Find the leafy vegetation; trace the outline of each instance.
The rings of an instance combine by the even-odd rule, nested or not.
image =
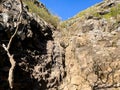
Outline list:
[[[97,12],[94,12],[98,9],[94,6],[92,7],[91,7],[79,13],[75,16],[66,21],[65,21],[61,23],[61,27],[64,28],[68,26],[70,26],[80,19],[86,19],[84,18],[88,15],[92,15],[92,14]]]
[[[36,5],[34,3],[32,0],[23,0],[24,3],[28,5],[29,9],[29,11],[38,15],[42,18],[47,22],[51,24],[56,27],[57,27],[57,26],[59,22],[60,21],[58,17],[54,15],[47,12],[44,8],[40,8]]]
[[[102,15],[98,12],[104,12],[105,9],[100,7],[99,6],[103,3],[99,3],[101,4],[98,4],[87,9],[77,14],[77,15],[70,19],[61,23],[61,27],[63,28],[67,28],[65,27],[72,25],[70,24],[76,23],[74,22],[78,19],[84,19],[88,16],[91,16],[100,18],[104,18],[108,20],[112,17],[115,19],[116,19],[117,22],[120,22],[120,4],[117,5],[110,8],[108,13],[106,13]]]
[[[111,19],[109,18],[113,17],[117,20],[119,18],[120,12],[120,4],[117,5],[111,8],[110,9],[109,13],[107,13],[103,15],[101,15],[97,12],[93,12],[93,14],[92,15],[96,17],[102,17],[100,18]],[[104,12],[104,9],[103,10]]]
[[[76,17],[79,17],[87,15],[87,14],[92,15],[96,17],[99,17],[108,19],[112,17],[116,18],[117,20],[117,18],[120,13],[120,4],[119,4],[115,6],[110,9],[109,13],[107,13],[103,15],[101,15],[97,12],[100,10],[96,8],[98,7],[96,6],[89,8],[82,12],[77,15]],[[103,10],[104,12],[104,9]]]
[[[109,19],[111,17],[115,17],[117,20],[117,18],[120,13],[120,4],[116,6],[111,8],[110,13],[107,14],[102,17]]]

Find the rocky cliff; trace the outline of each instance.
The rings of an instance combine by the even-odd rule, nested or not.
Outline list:
[[[120,54],[119,56],[120,50],[120,1],[118,0],[105,0],[105,1],[89,8],[87,10],[83,11],[72,18],[60,24],[63,27],[62,32],[63,37],[62,38],[62,43],[67,46],[65,57],[66,55],[65,63],[66,67],[67,75],[63,82],[63,83],[60,87],[61,90],[119,90],[120,88]]]
[[[44,5],[36,0],[1,0],[0,3],[0,90],[44,90],[119,90],[120,88],[120,37],[120,0],[105,0],[101,3],[97,4],[78,14],[72,18],[59,24],[60,25],[56,26],[58,23],[56,17],[52,16],[50,12],[46,9]]]
[[[2,0],[0,3],[0,10],[1,8],[0,15],[0,90],[10,90],[10,88],[14,90],[49,90],[56,89],[61,80],[65,77],[65,64],[64,49],[60,46],[58,41],[54,34],[54,33],[58,33],[57,32],[54,27],[50,24],[49,24],[40,17],[34,13],[28,11],[29,9],[27,5],[23,2],[20,0]]]

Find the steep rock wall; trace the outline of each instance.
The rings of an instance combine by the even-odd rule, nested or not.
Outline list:
[[[76,18],[75,17],[69,20],[65,29],[63,32],[63,39],[64,43],[68,43],[68,47],[66,49],[66,57],[65,62],[66,67],[67,75],[60,87],[60,90],[119,90],[120,88],[120,54],[119,56],[120,50],[120,20],[119,18],[120,14],[116,14],[116,16],[114,17],[107,18],[107,19],[102,16],[101,17],[94,15],[91,14],[97,11],[100,15],[102,13],[103,15],[103,11],[110,10],[111,7],[117,6],[120,2],[119,0],[106,0],[105,2],[101,3],[98,5],[96,5],[95,10],[97,7],[97,10],[92,12],[88,12],[86,11],[85,15],[80,17]],[[118,8],[114,10],[119,10],[119,7],[115,7]],[[106,14],[108,13],[104,13],[104,15]]]
[[[2,46],[2,44],[3,44],[7,45],[11,37],[14,33],[17,27],[18,27],[17,33],[16,34],[11,43],[9,51],[11,55],[15,55],[13,57],[16,62],[16,68],[15,66],[13,81],[14,79],[13,89],[16,90],[48,90],[57,89],[58,84],[60,84],[60,82],[65,76],[65,71],[64,66],[65,68],[64,60],[65,60],[63,56],[61,55],[64,55],[63,49],[59,44],[59,43],[54,40],[55,35],[53,39],[53,33],[56,32],[55,28],[47,23],[43,19],[36,15],[28,12],[28,7],[27,7],[22,3],[18,0],[2,0],[0,3],[0,53],[0,90],[9,90],[9,86],[7,78],[8,78],[8,73],[11,66],[10,61],[9,63],[9,58],[6,53],[6,52]],[[21,17],[20,15],[21,20],[19,22],[18,17],[20,14],[20,10],[22,10]]]

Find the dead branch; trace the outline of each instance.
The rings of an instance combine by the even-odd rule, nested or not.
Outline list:
[[[6,51],[9,58],[10,64],[11,62],[11,67],[9,71],[8,79],[10,88],[12,89],[13,87],[14,75],[14,69],[16,65],[16,61],[14,60],[13,55],[9,54],[11,53],[9,52],[7,47],[3,44],[4,45],[2,45],[5,50]]]
[[[14,33],[11,37],[9,41],[7,46],[4,45],[6,44],[2,44],[2,46],[7,53],[7,54],[9,58],[10,64],[11,62],[11,67],[9,71],[8,78],[9,85],[11,89],[13,88],[14,76],[14,70],[16,65],[16,61],[14,60],[13,55],[11,55],[9,50],[11,46],[11,44],[13,40],[13,39],[15,36],[18,30],[19,26],[19,25],[21,22],[22,8],[23,8],[22,1],[20,0],[20,2],[21,8],[20,6],[20,11],[17,22],[17,26]]]

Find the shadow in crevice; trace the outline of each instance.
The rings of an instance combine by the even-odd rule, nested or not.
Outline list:
[[[24,38],[26,39],[22,41],[22,44],[23,48],[32,50],[32,51],[36,50],[42,53],[40,54],[42,55],[47,54],[46,45],[47,45],[47,41],[49,40],[53,40],[52,33],[52,31],[50,27],[46,26],[44,27],[40,26],[40,24],[36,21],[34,20],[35,19],[31,20],[29,27],[30,25],[30,29],[33,33],[32,37],[30,38]],[[24,31],[26,31],[25,29]]]
[[[42,79],[38,82],[37,80],[32,77],[32,71],[37,64],[42,59],[36,59],[36,55],[37,56],[41,57],[41,55],[46,56],[47,56],[47,43],[49,40],[53,41],[52,32],[51,28],[48,26],[43,26],[33,19],[28,21],[31,22],[26,24],[27,25],[21,24],[19,24],[19,26],[18,31],[11,44],[10,50],[9,48],[10,53],[14,55],[14,59],[15,59],[17,63],[14,73],[14,89],[12,90],[34,90],[36,87],[36,90],[46,90],[47,88],[47,84],[48,82]],[[8,90],[10,89],[9,86],[7,79],[8,77],[8,72],[10,67],[10,63],[6,53],[4,55],[2,51],[6,52],[0,48],[0,59],[1,61],[0,66],[2,69],[1,68],[0,71],[0,76],[2,79],[5,75],[5,85],[4,83],[1,79],[0,82],[0,90]],[[7,44],[11,36],[12,35],[13,35],[15,28],[8,32],[6,32],[9,27],[7,28],[3,28],[6,30],[0,31],[0,44],[6,43],[4,44],[8,45]],[[8,71],[6,72],[1,71],[5,68],[4,67],[8,67]],[[32,32],[32,36],[30,37],[28,37],[28,32],[30,31]],[[9,34],[10,36],[10,37],[8,36]]]
[[[10,63],[6,53],[5,52],[3,53],[0,52],[0,90],[9,90],[8,87],[9,89],[8,76],[10,65]],[[1,49],[1,51],[2,51],[2,50]]]
[[[38,83],[38,80],[33,78],[32,75],[32,73],[35,65],[36,66],[40,61],[44,62],[41,58],[40,60],[41,55],[46,56],[47,54],[47,44],[48,40],[53,40],[52,35],[52,31],[50,27],[46,26],[44,28],[38,23],[33,19],[34,20],[31,20],[30,24],[27,25],[22,32],[23,33],[25,33],[26,37],[24,40],[21,40],[19,37],[21,36],[16,36],[11,46],[13,46],[10,49],[11,53],[14,54],[14,57],[18,65],[16,66],[15,73],[15,85],[14,90],[35,90],[33,89],[40,90],[47,90],[47,83],[48,83],[47,81],[42,79],[42,76],[41,79]],[[31,30],[33,34],[32,37],[27,37],[27,34],[28,30]],[[19,29],[20,31],[22,26],[23,28],[23,25],[19,27]],[[36,59],[36,56],[40,57],[38,58],[40,59]],[[18,43],[21,43],[19,46]]]

